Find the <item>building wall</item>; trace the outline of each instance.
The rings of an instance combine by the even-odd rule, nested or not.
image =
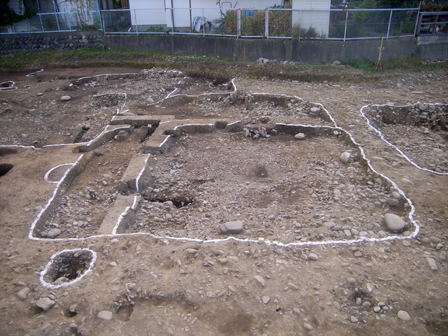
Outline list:
[[[301,28],[308,29],[311,27],[315,28],[319,35],[328,36],[329,32],[330,18],[330,12],[331,0],[310,0],[306,1],[293,1],[292,7],[295,11],[293,13],[293,27],[297,27],[300,26]]]

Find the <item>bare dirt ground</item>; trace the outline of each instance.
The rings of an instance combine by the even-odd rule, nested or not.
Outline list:
[[[448,76],[445,70],[375,74],[375,80],[337,82],[337,76],[356,76],[359,71],[335,65],[326,69],[336,79],[320,83],[279,80],[255,79],[243,74],[234,80],[240,99],[196,97],[167,104],[160,101],[178,87],[176,94],[231,93],[231,85],[202,78],[185,77],[182,73],[161,69],[105,68],[47,69],[27,78],[28,73],[0,73],[0,82],[14,81],[12,89],[0,91],[0,226],[1,254],[0,335],[444,335],[448,334],[448,286],[447,270],[448,176],[434,172],[448,172],[446,124],[440,118],[448,113]],[[118,111],[121,115],[172,116],[177,121],[240,120],[247,130],[233,133],[218,129],[209,134],[178,134],[167,152],[150,155],[146,163],[150,172],[149,184],[137,193],[141,196],[133,221],[119,234],[101,235],[97,232],[118,201],[133,191],[119,189],[120,182],[133,158],[143,153],[146,144],[136,140],[137,126],[125,141],[109,140],[90,153],[88,163],[58,197],[56,206],[43,226],[30,233],[31,226],[51,198],[57,183],[82,154],[75,148],[97,137]],[[381,124],[381,132],[423,170],[410,163],[372,129],[359,111],[368,104],[410,105],[421,102],[412,109],[429,119],[417,125]],[[293,134],[278,132],[276,123],[334,127],[333,123],[323,115],[326,108],[340,128],[318,135],[305,128],[305,139],[297,140]],[[390,232],[383,222],[385,213],[396,213],[407,223],[403,233]],[[86,249],[94,253],[76,251],[66,260],[63,253],[54,259],[61,263],[42,275],[52,256],[63,250]],[[417,229],[408,216],[411,209],[404,195],[415,205],[414,219],[421,228],[415,238],[377,241],[385,238],[410,236]],[[342,134],[349,131],[377,172],[397,183],[395,187],[369,169],[357,145]],[[243,231],[233,234],[221,234],[221,226],[232,221],[243,221]],[[249,100],[258,92],[296,96],[283,99]],[[257,68],[260,64],[228,64],[230,75],[242,67]],[[98,76],[78,82],[80,77],[121,73],[117,76]],[[347,164],[340,160],[343,152],[351,153]],[[374,118],[388,109],[381,107],[371,114]],[[230,235],[248,241],[222,240]],[[94,266],[80,278],[91,262]],[[61,96],[70,96],[71,100],[61,101]]]

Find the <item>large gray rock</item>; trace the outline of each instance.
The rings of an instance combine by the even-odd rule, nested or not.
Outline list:
[[[243,125],[241,121],[235,121],[237,122],[230,123],[226,125],[225,130],[227,132],[238,132],[243,131]]]
[[[411,320],[410,314],[405,311],[401,310],[397,313],[397,317],[402,320],[404,321],[408,321]]]
[[[347,164],[349,162],[350,154],[349,152],[345,152],[341,154],[340,158],[341,162],[344,162],[342,163]]]
[[[104,320],[111,320],[112,318],[112,312],[110,311],[105,311],[107,310],[103,311],[102,311],[98,313],[98,318]]]
[[[261,276],[258,275],[254,277],[254,281],[259,285],[262,287],[265,287],[266,286],[266,282],[265,281]]]
[[[21,289],[17,294],[18,297],[22,300],[26,299],[27,295],[30,293],[30,289],[27,287],[25,287]]]
[[[43,298],[41,298],[36,302],[36,306],[40,308],[45,311],[49,310],[50,309],[54,306],[56,302],[47,297]]]
[[[243,229],[243,222],[241,221],[231,221],[233,222],[228,222],[220,226],[221,232],[223,234],[236,234],[240,233]]]
[[[50,229],[47,234],[47,237],[52,239],[55,238],[61,234],[61,230],[56,228],[52,228],[54,229]]]
[[[385,224],[388,230],[395,233],[399,233],[403,231],[405,229],[406,225],[406,224],[403,219],[399,216],[394,214],[390,213],[386,214],[384,218]]]

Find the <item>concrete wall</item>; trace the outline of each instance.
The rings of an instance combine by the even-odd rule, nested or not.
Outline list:
[[[137,35],[130,36],[108,35],[103,37],[106,49],[122,49],[144,51],[157,51],[190,54],[198,53],[213,56],[218,56],[224,59],[231,59],[235,61],[254,61],[261,57],[269,59],[283,60],[305,63],[318,63],[322,61],[329,63],[336,61],[363,59],[377,60],[380,40],[363,40],[345,41],[314,40],[296,41],[289,40],[243,39],[206,37],[177,35]],[[445,43],[418,45],[415,38],[388,39],[384,41],[383,60],[395,58],[420,57],[426,60],[448,58],[448,39]]]

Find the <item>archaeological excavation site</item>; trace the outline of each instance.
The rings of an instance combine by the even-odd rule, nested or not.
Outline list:
[[[448,95],[446,70],[418,71],[383,76],[366,82],[312,82],[245,77],[207,78],[167,68],[113,68],[42,69],[24,73],[1,73],[0,94],[0,196],[1,256],[0,335],[427,335],[448,335],[448,262],[447,258],[448,220]],[[351,71],[342,65],[332,65],[332,71]],[[436,79],[441,85],[430,85]]]

